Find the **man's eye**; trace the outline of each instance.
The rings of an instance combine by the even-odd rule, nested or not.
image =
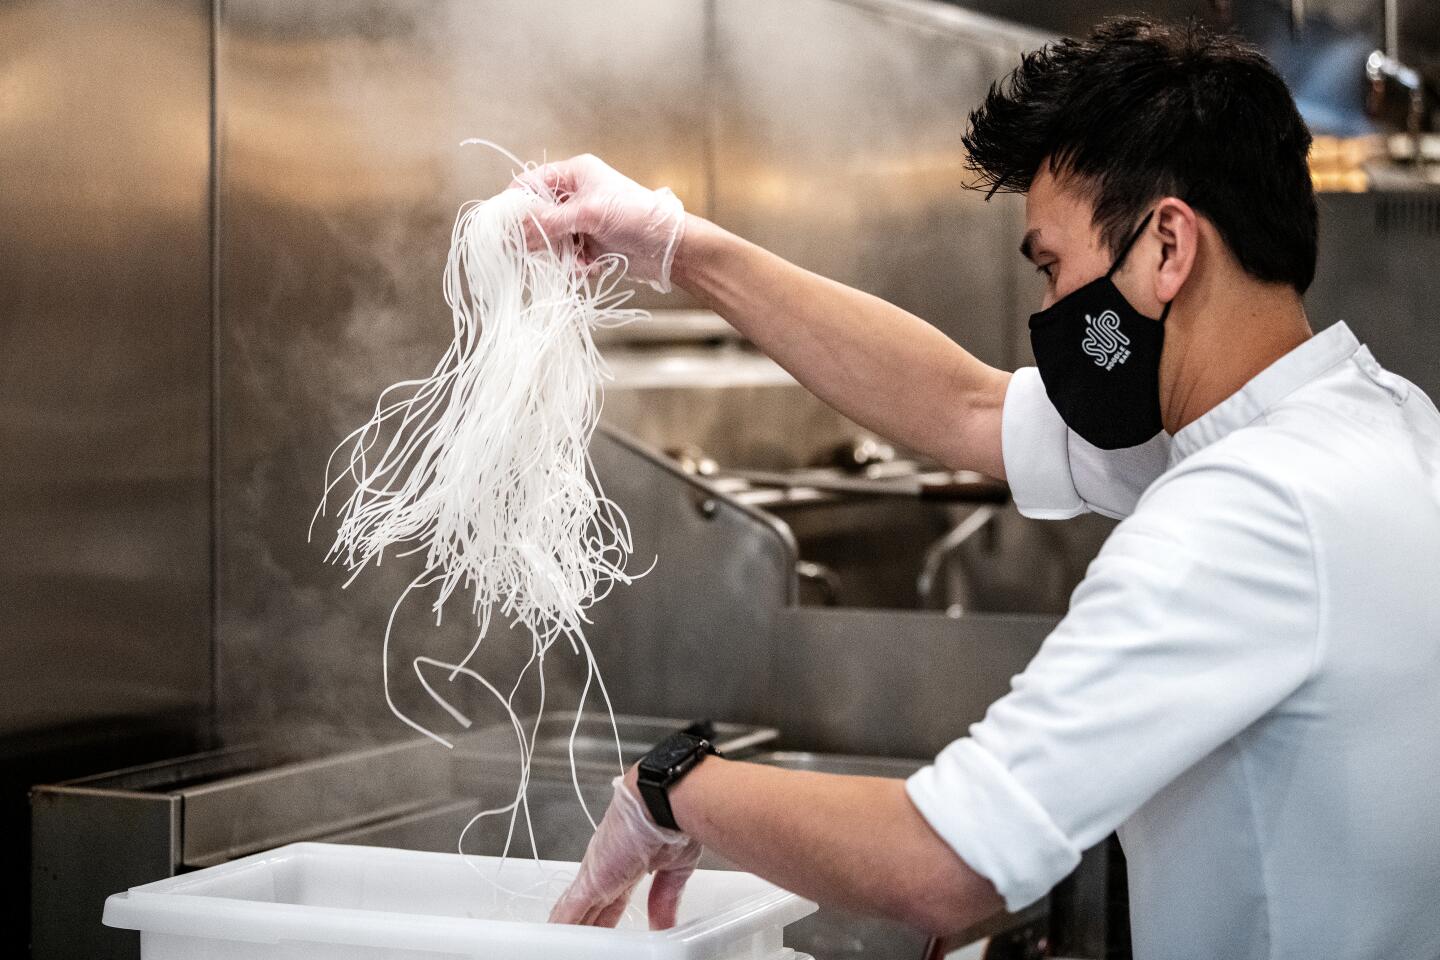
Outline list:
[[[1053,264],[1044,264],[1042,265],[1038,265],[1036,269],[1038,273],[1042,274],[1049,280],[1053,280],[1052,270]]]

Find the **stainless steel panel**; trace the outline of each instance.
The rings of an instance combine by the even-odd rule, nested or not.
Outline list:
[[[1436,304],[1440,302],[1440,274],[1434,267],[1440,260],[1440,190],[1406,193],[1320,194],[1320,252],[1315,281],[1305,300],[1311,323],[1318,329],[1343,319],[1372,350],[1380,364],[1413,381],[1432,398],[1440,397],[1440,326],[1436,322]]]
[[[121,0],[99,4],[62,0],[0,4],[0,544],[0,879],[0,956],[24,952],[31,921],[28,787],[44,779],[60,779],[162,750],[189,736],[210,704],[209,573],[210,262],[209,252],[210,3],[196,0]],[[48,905],[42,888],[40,910],[54,906],[74,931],[97,904]]]
[[[184,789],[183,863],[190,867],[207,866],[290,842],[313,837],[318,829],[344,829],[362,823],[402,815],[450,795],[453,776],[450,752],[427,739],[418,739],[281,767]]]
[[[778,613],[796,600],[795,544],[782,524],[714,493],[706,484],[679,471],[672,463],[623,438],[607,433],[598,435],[592,451],[605,492],[627,512],[634,536],[636,565],[642,569],[653,558],[656,566],[645,577],[615,590],[594,609],[595,654],[615,702],[626,710],[681,717],[721,716],[739,722],[768,723],[773,713],[772,667],[780,641],[774,632]]]
[[[386,820],[316,839],[332,842],[455,853],[460,835],[467,822],[484,808],[510,802],[514,795],[514,779],[496,779],[480,800],[470,798],[436,806],[407,817]],[[527,795],[530,828],[521,814],[507,852],[512,856],[531,857],[530,831],[533,827],[537,856],[543,859],[577,862],[582,859],[593,833],[570,779],[549,776],[531,781]],[[498,856],[506,852],[509,816],[498,816],[479,821],[465,837],[465,853]],[[589,810],[597,820],[602,816],[613,792],[607,777],[591,782],[582,781],[581,793]],[[701,864],[708,869],[720,866],[709,856]]]
[[[860,436],[872,435],[824,403],[785,374],[782,379],[760,368],[761,362],[744,354],[715,357],[713,362],[698,361],[694,365],[695,380],[685,385],[642,385],[623,381],[607,391],[603,420],[659,451],[694,448],[727,466],[738,465],[778,469],[803,466],[837,446]],[[729,367],[730,383],[709,375],[721,367]],[[654,358],[654,365],[674,364],[676,357]],[[775,366],[762,357],[764,365]]]
[[[77,957],[99,960],[130,960],[139,956],[139,935],[132,931],[110,929],[100,924],[104,900],[111,894],[175,874],[171,853],[179,845],[180,799],[174,796],[133,794],[117,805],[114,793],[77,787],[39,789],[32,799],[32,827],[36,856],[31,880],[33,929],[30,945],[34,960],[66,960]]]
[[[810,749],[917,758],[932,756],[981,718],[989,705],[1008,691],[1011,678],[1022,671],[1058,620],[1044,615],[969,614],[956,618],[932,612],[797,608],[783,611],[776,624],[772,721],[781,729],[784,743]]]
[[[1115,523],[1092,515],[1061,524],[1024,519],[1013,507],[995,508],[994,512],[979,516],[964,508],[895,499],[887,502],[849,501],[803,501],[766,507],[789,526],[797,541],[800,560],[823,566],[827,585],[821,599],[828,605],[898,609],[932,608],[958,612],[1063,614],[1089,562]],[[983,526],[954,546],[944,543],[950,532],[975,522],[976,516]],[[921,580],[927,580],[922,597]]]
[[[533,775],[557,776],[568,781],[572,773],[597,774],[602,783],[641,758],[649,750],[672,733],[696,726],[704,727],[707,739],[726,757],[743,758],[752,755],[758,747],[772,743],[780,733],[774,728],[714,721],[704,718],[689,720],[616,714],[613,719],[600,710],[582,716],[577,726],[574,712],[553,712],[544,714],[537,723],[533,717],[521,717],[521,727],[534,739],[530,762]],[[501,779],[516,774],[520,760],[520,749],[514,727],[509,723],[496,725],[458,740],[453,760],[458,792],[467,792],[470,784],[496,778],[496,770],[502,770]]]
[[[36,788],[33,793],[34,960],[66,960],[82,956],[129,960],[140,957],[140,937],[101,926],[103,898],[133,886],[293,840],[308,839],[367,823],[400,817],[454,798],[451,754],[426,739],[374,748],[342,750],[306,760],[297,760],[295,743],[263,744],[213,751]]]
[[[96,5],[55,0],[0,7],[0,201],[0,542],[0,723],[0,734],[83,721],[203,707],[209,704],[208,582],[209,578],[209,3],[132,0]]]
[[[980,193],[967,190],[962,135],[967,114],[983,97],[989,84],[1014,67],[1021,50],[1043,42],[1041,34],[934,3],[731,0],[715,5],[715,218],[722,224],[812,270],[885,298],[930,321],[990,364],[1012,365],[1012,319],[1019,310],[1011,274],[1022,229],[1020,198],[999,196],[987,204]]]
[[[324,543],[306,544],[305,535],[331,446],[365,418],[382,386],[430,371],[451,330],[439,283],[453,217],[460,202],[494,193],[508,181],[509,164],[481,148],[457,146],[467,136],[491,138],[530,160],[593,150],[641,181],[670,184],[691,208],[706,210],[703,3],[637,0],[622,5],[508,0],[345,4],[232,0],[218,6],[219,231],[218,638],[221,707],[227,728],[265,723],[316,724],[391,733],[398,727],[380,696],[380,630],[407,576],[403,561],[367,575],[342,594],[342,572],[322,565]],[[420,603],[401,617],[392,663],[397,700],[437,730],[455,729],[408,673],[413,654],[461,655],[473,639],[458,608],[439,630]],[[498,627],[485,652],[492,676],[514,675],[528,653],[528,638],[509,638]],[[567,655],[550,657],[553,705],[573,705],[582,663]],[[491,706],[476,706],[478,723],[501,718]]]

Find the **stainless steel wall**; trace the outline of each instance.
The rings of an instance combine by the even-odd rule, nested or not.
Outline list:
[[[123,763],[149,752],[178,749],[165,730],[183,739],[210,705],[210,248],[209,235],[210,3],[196,0],[35,0],[0,6],[0,545],[0,888],[24,891],[28,853],[26,790],[30,783]],[[29,918],[23,896],[0,902],[0,955],[22,952]]]
[[[246,726],[271,720],[395,730],[379,694],[381,625],[408,576],[398,563],[340,593],[341,573],[322,565],[323,544],[303,539],[331,445],[364,418],[383,385],[428,371],[450,330],[438,289],[451,219],[459,203],[503,187],[509,164],[460,140],[473,135],[493,139],[528,159],[593,151],[642,182],[671,185],[690,207],[823,272],[893,299],[942,325],[994,363],[1011,360],[1019,205],[1013,198],[989,205],[961,189],[959,140],[964,112],[1034,35],[939,5],[902,2],[650,0],[602,6],[580,0],[339,4],[230,0],[220,6],[217,47],[219,346],[217,641],[220,708],[227,725]],[[450,621],[438,634],[416,606],[390,659],[404,700],[417,689],[407,665],[414,649],[462,651],[471,640],[467,625]],[[433,704],[417,703],[423,717],[441,723]]]
[[[1436,304],[1440,302],[1440,274],[1434,267],[1440,260],[1440,190],[1379,194],[1321,194],[1319,204],[1321,240],[1315,282],[1306,295],[1306,310],[1316,330],[1344,320],[1384,366],[1414,382],[1432,398],[1440,397],[1440,327],[1436,322]]]
[[[1029,294],[1016,271],[1021,206],[1015,197],[987,203],[963,189],[961,134],[965,112],[1039,35],[944,6],[905,0],[761,2],[757,0],[647,0],[603,7],[579,0],[346,4],[229,0],[220,7],[217,46],[219,345],[217,640],[220,706],[227,727],[272,722],[396,730],[379,694],[381,626],[408,576],[398,563],[340,593],[341,572],[322,566],[323,543],[303,539],[331,445],[362,420],[384,384],[426,372],[449,333],[438,281],[457,204],[503,187],[509,164],[482,150],[456,146],[465,136],[489,137],[528,159],[593,151],[642,182],[671,185],[689,206],[807,266],[895,301],[938,323],[992,363],[1009,364],[1017,355],[1014,319]],[[438,633],[418,605],[404,618],[390,662],[400,699],[428,721],[445,722],[407,673],[413,651],[464,651],[471,628],[450,620]],[[657,709],[694,700],[673,691],[627,709]],[[720,697],[711,710],[749,711],[751,705]],[[650,304],[685,305],[646,294]]]
[[[1019,314],[1031,288],[1016,270],[1015,250],[1023,233],[1023,200],[1009,195],[986,202],[982,194],[967,190],[962,136],[966,118],[991,83],[1013,68],[1021,52],[1044,41],[1042,34],[938,4],[820,0],[729,0],[715,4],[716,179],[713,210],[717,221],[809,269],[883,297],[929,320],[988,362],[1010,367],[1016,358],[1011,318]]]
[[[482,148],[457,146],[464,137],[488,137],[529,160],[594,150],[643,181],[670,184],[691,208],[708,208],[704,106],[705,5],[696,1],[638,0],[623,5],[519,0],[294,4],[277,0],[230,0],[221,6],[218,38],[219,210],[218,649],[220,707],[228,727],[275,720],[393,734],[398,728],[380,696],[380,635],[391,604],[409,578],[400,562],[363,577],[343,594],[341,570],[323,566],[325,523],[314,545],[304,539],[331,446],[366,418],[381,387],[428,371],[450,336],[451,321],[439,290],[452,219],[460,202],[489,195],[507,184],[510,164]],[[409,667],[413,652],[460,655],[470,645],[472,631],[457,614],[438,631],[418,604],[401,622],[393,666],[398,697],[439,728],[450,721],[418,691]],[[512,668],[518,646],[496,637],[494,652]]]
[[[0,734],[208,703],[209,423],[209,4],[126,1],[102,5],[43,1],[0,8],[0,270],[0,542]]]

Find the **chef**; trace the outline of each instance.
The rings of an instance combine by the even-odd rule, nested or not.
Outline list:
[[[542,213],[539,230],[579,236],[589,257],[622,253],[639,279],[685,287],[844,415],[945,464],[1006,478],[1023,515],[1057,520],[1090,511],[1121,519],[1073,596],[1069,611],[1004,698],[908,782],[787,771],[718,758],[698,738],[669,740],[623,777],[575,880],[552,913],[557,922],[614,925],[641,877],[654,872],[648,906],[652,926],[668,927],[703,844],[740,867],[821,902],[888,916],[943,935],[1036,901],[1076,866],[1082,851],[1118,829],[1127,856],[1136,958],[1416,958],[1440,958],[1440,437],[1440,415],[1420,389],[1383,368],[1342,322],[1313,334],[1301,299],[1316,270],[1317,210],[1305,159],[1311,139],[1281,78],[1256,50],[1199,28],[1123,18],[1029,54],[971,115],[965,141],[979,187],[1027,196],[1023,254],[1045,278],[1044,304],[1029,320],[1036,367],[1009,373],[986,366],[925,322],[876,298],[807,272],[684,210],[670,191],[645,189],[589,155],[528,173],[562,189],[567,201]]]

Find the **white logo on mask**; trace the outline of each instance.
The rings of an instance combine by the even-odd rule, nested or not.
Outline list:
[[[1114,310],[1106,310],[1097,317],[1086,315],[1087,332],[1082,342],[1082,349],[1086,354],[1094,359],[1095,364],[1108,371],[1125,362],[1132,352],[1128,349],[1129,337],[1120,331],[1120,318]]]

